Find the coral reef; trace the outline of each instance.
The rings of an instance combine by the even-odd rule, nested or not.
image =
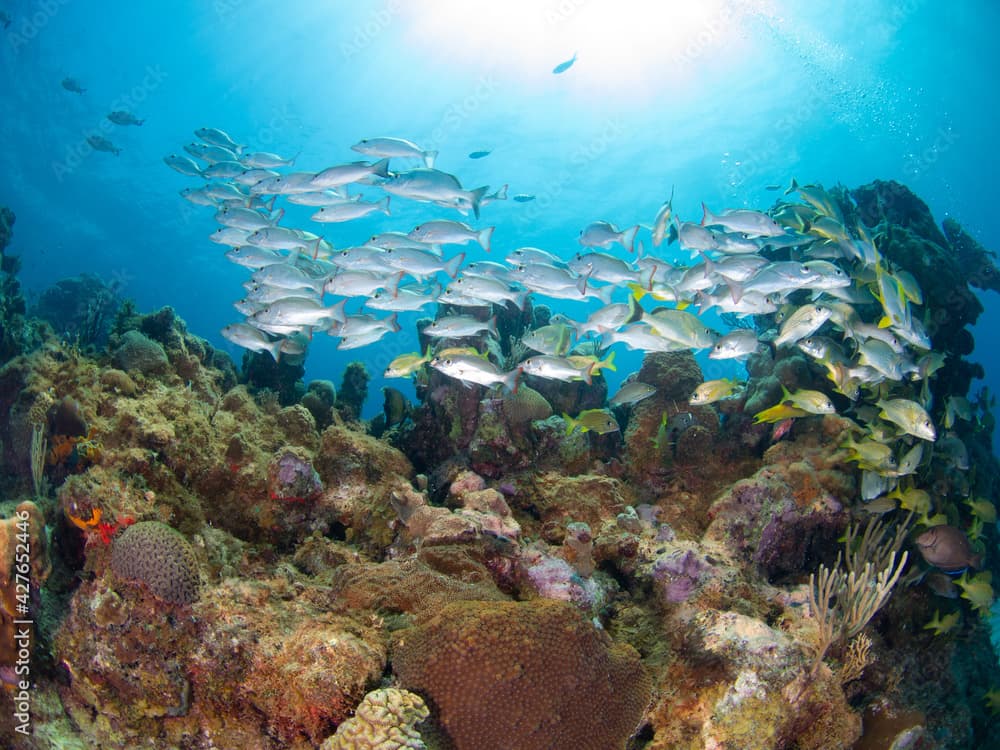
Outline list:
[[[167,525],[157,521],[145,521],[131,525],[113,540],[110,569],[122,580],[141,584],[160,600],[172,604],[191,604],[198,599],[200,585],[197,560],[191,547],[183,536]]]
[[[340,388],[336,395],[335,408],[339,411],[342,418],[349,421],[356,421],[360,419],[361,413],[368,394],[368,382],[370,378],[364,363],[356,361],[348,364],[345,369]]]
[[[86,273],[79,276],[60,280],[42,292],[29,314],[46,321],[58,335],[83,347],[103,347],[107,342],[113,325],[116,312],[121,302],[116,290],[95,275]]]
[[[603,750],[622,748],[639,723],[653,687],[633,648],[610,645],[609,640],[568,604],[544,600],[528,602],[487,603],[454,603],[399,636],[393,654],[393,664],[403,686],[428,697],[435,718],[457,750],[515,748],[530,750],[559,746]]]
[[[30,539],[28,603],[37,623],[29,648],[38,731],[27,747],[260,748],[427,748],[832,749],[905,743],[945,749],[998,747],[990,702],[997,666],[981,614],[991,606],[997,566],[996,498],[1000,469],[992,453],[992,399],[968,394],[976,371],[967,327],[980,312],[969,288],[998,289],[992,255],[952,221],[940,231],[920,199],[892,182],[832,192],[847,227],[866,226],[889,268],[920,285],[933,348],[911,364],[932,375],[839,392],[835,368],[793,346],[771,346],[782,325],[773,314],[745,319],[761,344],[746,360],[747,383],[722,401],[691,404],[692,394],[715,367],[685,351],[646,354],[635,378],[656,391],[610,410],[621,431],[566,429],[583,409],[608,409],[605,382],[523,377],[517,390],[462,383],[422,363],[413,374],[417,401],[403,405],[398,391],[381,420],[362,421],[369,375],[362,363],[347,364],[339,393],[328,380],[303,384],[301,362],[247,354],[240,374],[228,356],[192,334],[169,306],[143,315],[127,302],[120,307],[105,346],[82,347],[39,325],[34,343],[23,337],[0,368],[0,472],[4,501],[0,537],[0,680],[10,685],[12,616],[21,602],[11,584],[18,532]],[[520,337],[559,318],[532,304],[494,306],[499,339],[480,334],[440,345],[476,345],[481,360],[507,373],[529,355]],[[938,433],[933,444],[883,417],[879,398],[925,402]],[[929,527],[937,527],[978,570],[950,578],[931,566],[950,558],[915,554]],[[808,389],[834,407],[755,425],[755,416]],[[874,297],[854,303],[859,319],[877,331],[883,305]],[[10,691],[1,690],[0,734],[12,736]]]
[[[20,269],[20,257],[5,251],[12,238],[15,214],[6,207],[0,207],[0,361],[6,361],[20,353],[25,345],[26,333],[25,328],[26,324],[25,317],[26,305],[17,276]]]
[[[367,694],[358,706],[353,717],[344,722],[339,726],[336,734],[323,743],[320,750],[426,750],[427,746],[423,741],[416,727],[428,717],[429,711],[423,700],[419,695],[395,688],[383,688]]]

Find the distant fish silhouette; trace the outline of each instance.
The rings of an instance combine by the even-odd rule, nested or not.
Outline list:
[[[513,196],[514,201],[522,203],[531,201],[535,199],[535,196],[530,194],[518,194]]]
[[[473,159],[480,159],[486,157],[492,153],[492,149],[488,150],[479,150],[469,153],[468,158]]]
[[[577,54],[575,52],[574,55],[568,60],[557,65],[552,71],[553,74],[560,74],[564,72],[570,68],[575,62],[577,58]]]

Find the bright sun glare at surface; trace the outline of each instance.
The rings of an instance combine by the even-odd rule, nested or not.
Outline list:
[[[693,70],[729,70],[739,65],[748,45],[740,33],[739,17],[746,12],[746,3],[723,0],[686,0],[603,2],[580,0],[487,2],[463,0],[422,0],[401,5],[400,10],[407,18],[408,41],[430,60],[444,66],[488,70],[517,81],[529,92],[546,88],[554,67],[577,56],[567,85],[576,96],[642,99],[665,95],[689,84]]]

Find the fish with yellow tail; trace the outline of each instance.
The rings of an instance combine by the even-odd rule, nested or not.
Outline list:
[[[426,363],[430,362],[432,358],[431,346],[429,344],[425,354],[415,353],[400,355],[393,360],[386,369],[383,376],[387,378],[407,377],[417,371]]]
[[[600,435],[620,431],[620,426],[611,413],[604,409],[591,409],[580,412],[575,419],[564,412],[563,417],[567,424],[566,435],[573,433],[578,427],[583,432],[594,432]]]
[[[895,424],[905,432],[916,437],[933,442],[936,438],[936,430],[930,417],[923,407],[913,401],[906,399],[880,399],[876,405],[881,409],[879,416]]]
[[[923,626],[923,629],[933,631],[935,636],[939,636],[948,633],[957,625],[960,620],[960,612],[955,612],[941,617],[940,612],[936,610],[931,620]]]
[[[810,412],[804,410],[784,403],[780,403],[776,405],[763,410],[754,415],[754,424],[771,423],[780,422],[787,419],[791,419],[812,416]]]
[[[693,405],[707,405],[730,397],[738,393],[744,384],[734,379],[726,378],[706,381],[697,386],[689,399],[689,403]]]
[[[991,585],[992,574],[988,571],[984,571],[970,578],[967,572],[957,579],[956,583],[962,590],[961,598],[968,600],[976,611],[984,617],[989,617],[994,600],[994,591]]]

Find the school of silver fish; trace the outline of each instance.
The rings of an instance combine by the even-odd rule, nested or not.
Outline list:
[[[614,358],[601,358],[602,351],[616,345],[649,353],[707,349],[711,359],[745,359],[762,347],[800,349],[822,369],[859,426],[858,437],[843,446],[863,471],[862,494],[867,501],[903,492],[939,434],[930,417],[929,379],[945,362],[933,349],[921,317],[922,293],[911,274],[887,262],[864,225],[846,220],[837,201],[821,186],[792,183],[770,213],[739,208],[716,213],[703,204],[702,221],[683,221],[674,213],[672,192],[649,225],[637,223],[622,229],[607,221],[595,220],[578,233],[579,251],[567,257],[536,247],[513,248],[499,261],[466,262],[462,247],[473,243],[490,252],[495,226],[477,228],[455,218],[436,218],[401,231],[376,233],[365,244],[336,249],[317,232],[284,225],[285,203],[310,207],[315,224],[350,222],[375,213],[391,215],[390,200],[404,198],[479,219],[482,208],[507,196],[507,185],[490,194],[488,185],[469,189],[455,175],[434,168],[438,153],[397,137],[364,138],[350,148],[371,160],[332,165],[317,171],[293,171],[296,159],[252,150],[216,128],[199,128],[196,141],[164,159],[169,168],[205,182],[180,192],[184,200],[213,209],[218,226],[208,239],[226,247],[225,257],[249,270],[244,297],[234,304],[243,319],[224,328],[223,337],[240,346],[278,358],[302,356],[317,333],[336,337],[339,350],[365,347],[398,330],[397,313],[439,306],[436,320],[423,331],[436,343],[426,352],[400,356],[387,368],[386,377],[408,377],[427,365],[464,383],[515,389],[523,373],[561,381],[590,380]],[[475,349],[454,344],[496,334],[495,319],[481,310],[510,304],[523,309],[529,296],[599,303],[583,321],[556,314],[549,325],[529,331],[521,341],[535,352],[507,372]],[[756,421],[788,425],[788,420],[837,411],[828,393],[802,390],[784,394],[780,402],[754,415]],[[692,395],[692,404],[707,404],[742,393],[742,383],[729,379],[704,382]],[[610,400],[610,406],[630,405],[653,394],[652,387],[632,381]],[[745,320],[744,326],[720,335],[701,318],[709,309]],[[949,403],[945,422],[970,418],[968,401]],[[588,355],[574,350],[583,341],[596,341]],[[374,190],[387,194],[376,201],[363,198]],[[360,299],[360,311],[346,311]]]

